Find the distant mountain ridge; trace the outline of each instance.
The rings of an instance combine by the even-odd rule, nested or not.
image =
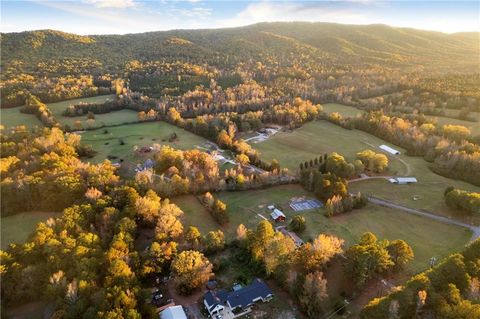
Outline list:
[[[413,29],[392,27],[385,25],[347,25],[328,23],[284,22],[261,23],[243,27],[222,29],[180,30],[163,31],[121,35],[99,35],[83,36],[51,30],[30,31],[17,33],[1,33],[2,68],[10,66],[14,61],[21,61],[28,68],[35,68],[36,63],[67,58],[85,58],[96,59],[104,65],[121,65],[132,59],[145,60],[156,60],[171,58],[200,60],[204,57],[211,59],[215,56],[229,56],[234,60],[241,61],[252,57],[259,58],[271,55],[289,59],[292,55],[301,54],[332,61],[362,62],[384,64],[396,63],[400,64],[445,65],[457,65],[461,67],[473,67],[479,65],[480,48],[480,33],[474,32],[451,34]]]

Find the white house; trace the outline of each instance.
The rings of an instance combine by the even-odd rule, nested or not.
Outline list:
[[[395,155],[399,155],[400,153],[401,152],[397,150],[390,147],[386,145],[380,145],[379,148],[391,154]]]
[[[188,319],[184,311],[182,306],[178,305],[176,306],[172,306],[162,311],[160,315],[160,319]]]
[[[395,177],[389,179],[389,182],[395,184],[408,184],[417,183],[417,179],[414,177]]]

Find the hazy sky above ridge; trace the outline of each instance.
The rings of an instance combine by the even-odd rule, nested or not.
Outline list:
[[[218,28],[242,26],[260,22],[287,21],[333,22],[348,24],[373,24],[380,23],[396,26],[439,31],[449,33],[467,31],[480,31],[480,8],[479,1],[383,1],[367,0],[333,1],[206,1],[199,0],[181,1],[96,0],[58,1],[41,0],[21,1],[1,0],[1,32],[16,32],[28,30],[51,29],[80,34],[119,34],[176,29]]]

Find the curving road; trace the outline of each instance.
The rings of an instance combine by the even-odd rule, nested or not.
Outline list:
[[[412,214],[432,219],[444,223],[466,228],[472,231],[472,235],[471,242],[480,237],[480,226],[476,226],[465,223],[452,219],[443,216],[437,215],[430,213],[407,207],[376,197],[371,196],[367,199],[372,203],[378,205],[396,209]]]
[[[388,179],[396,177],[394,176],[369,176],[363,173],[361,173],[359,178],[358,178],[347,180],[347,183],[350,183],[362,181],[372,179],[381,179],[390,180]]]
[[[405,166],[406,170],[406,171],[403,175],[403,176],[407,176],[411,174],[411,169],[410,165],[406,161],[401,158],[397,156],[393,156],[393,155],[381,149],[379,150],[382,151],[386,155],[391,158],[393,158],[399,161]],[[380,149],[376,146],[368,142],[364,141],[363,142],[363,143],[373,148],[375,149],[373,150],[377,150]]]

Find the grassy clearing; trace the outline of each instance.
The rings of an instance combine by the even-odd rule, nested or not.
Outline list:
[[[312,159],[326,152],[337,152],[345,156],[348,160],[353,161],[356,157],[356,153],[366,149],[370,149],[379,152],[379,149],[375,149],[367,144],[380,145],[385,143],[384,141],[371,135],[358,130],[348,130],[326,121],[321,120],[308,123],[300,128],[290,132],[279,132],[265,141],[257,143],[251,145],[261,153],[261,157],[267,160],[277,159],[280,163],[282,167],[287,167],[289,170],[296,171],[300,162]],[[389,172],[386,174],[404,173],[405,169],[403,164],[391,158]]]
[[[137,112],[125,109],[104,114],[95,114],[95,121],[91,125],[87,123],[87,115],[76,117],[67,117],[62,115],[69,105],[77,104],[81,102],[94,103],[103,103],[109,99],[113,99],[114,95],[103,95],[93,97],[76,99],[53,103],[48,104],[49,109],[51,110],[55,117],[61,124],[70,126],[70,128],[75,129],[75,122],[80,121],[82,125],[82,128],[86,128],[93,127],[91,128],[106,126],[117,125],[125,123],[129,123],[137,121]]]
[[[49,212],[24,212],[21,213],[1,218],[1,249],[5,249],[10,243],[23,243],[28,237],[35,229],[36,225],[40,222],[44,221],[51,217],[57,217],[61,213]]]
[[[212,217],[208,211],[200,203],[194,195],[184,195],[172,198],[171,201],[181,208],[185,214],[183,217],[182,222],[185,227],[185,229],[189,226],[194,226],[198,228],[203,236],[210,231],[215,230],[222,228]]]
[[[415,176],[419,183],[407,185],[394,185],[385,180],[368,180],[349,184],[349,189],[354,192],[359,191],[367,194],[371,194],[406,206],[418,209],[423,209],[433,213],[450,217],[461,220],[468,223],[480,224],[480,216],[470,215],[453,210],[445,205],[443,193],[447,186],[453,186],[457,188],[478,192],[479,188],[468,183],[447,178],[434,173],[428,168],[429,163],[420,157],[410,157],[402,154],[398,156],[405,160],[409,165],[411,169],[411,176]],[[420,196],[420,199],[414,200],[414,195]]]
[[[473,136],[478,135],[480,134],[480,122],[476,122],[466,121],[458,119],[444,117],[426,116],[431,119],[435,119],[439,125],[448,125],[446,124],[464,126],[470,129],[471,133]],[[480,116],[476,115],[476,119],[480,121]]]
[[[354,244],[361,234],[368,231],[372,231],[381,239],[403,239],[411,245],[417,258],[406,271],[412,273],[427,268],[430,256],[442,258],[453,252],[458,250],[467,243],[471,236],[469,231],[459,227],[444,224],[434,221],[387,208],[368,204],[365,208],[332,218],[324,217],[324,209],[319,209],[295,212],[289,207],[290,197],[305,196],[313,199],[313,195],[306,192],[298,185],[285,185],[262,190],[235,192],[223,192],[215,195],[226,203],[230,219],[230,223],[225,231],[228,237],[234,236],[236,227],[241,223],[250,228],[254,228],[261,219],[257,214],[257,212],[270,219],[266,208],[267,204],[274,204],[282,209],[287,217],[286,225],[295,214],[301,214],[306,218],[307,228],[304,233],[298,235],[305,240],[311,240],[321,233],[326,233],[338,236],[344,239],[347,245]]]
[[[363,233],[369,231],[375,233],[379,239],[403,239],[411,245],[416,257],[406,270],[410,273],[415,273],[428,267],[429,259],[434,256],[440,259],[447,256],[451,253],[459,250],[467,243],[471,236],[470,231],[459,227],[441,223],[417,216],[412,215],[396,210],[369,204],[365,208],[331,218],[323,217],[323,208],[319,212],[305,213],[308,227],[303,236],[309,238],[315,236],[320,232],[329,233],[343,238],[348,245],[354,244]]]
[[[150,146],[156,143],[163,145],[168,145],[182,150],[195,148],[195,146],[204,144],[206,140],[185,130],[176,127],[165,122],[150,122],[146,123],[131,124],[88,131],[82,134],[82,143],[89,144],[99,153],[94,157],[88,160],[92,162],[100,162],[104,160],[109,156],[115,156],[127,162],[143,162],[144,159],[136,156],[133,150],[134,146],[142,147],[143,146]],[[167,140],[174,131],[177,135],[177,140],[170,142]],[[124,144],[122,146],[119,140],[123,140]]]
[[[32,128],[38,126],[40,127],[44,125],[38,119],[35,115],[22,113],[20,111],[20,107],[15,107],[13,108],[6,108],[0,110],[0,123],[6,128],[17,126],[24,125],[28,128]]]
[[[284,166],[296,171],[298,163],[312,158],[322,153],[335,151],[341,153],[349,160],[353,160],[357,152],[368,148],[379,152],[379,148],[373,148],[365,143],[378,146],[386,142],[369,134],[358,130],[347,130],[326,121],[315,121],[307,124],[292,132],[280,132],[263,142],[251,144],[260,151],[262,157],[269,160],[275,158]],[[360,191],[367,194],[371,194],[401,204],[414,208],[427,210],[431,212],[463,220],[471,223],[480,224],[480,216],[466,216],[449,208],[444,204],[443,191],[448,186],[474,191],[479,188],[464,182],[447,178],[433,173],[429,168],[430,164],[420,157],[412,157],[404,155],[405,151],[399,147],[393,146],[402,152],[402,154],[390,157],[390,170],[385,174],[406,174],[408,169],[399,159],[407,163],[410,171],[409,175],[417,178],[419,183],[410,185],[393,185],[382,179],[363,181],[350,184],[349,189],[354,192]],[[418,195],[421,199],[413,200],[414,195]]]
[[[343,105],[343,104],[332,103],[328,103],[326,104],[322,104],[323,110],[325,112],[329,114],[333,112],[337,112],[341,114],[344,117],[355,117],[360,114],[364,113],[365,111],[352,106]]]

